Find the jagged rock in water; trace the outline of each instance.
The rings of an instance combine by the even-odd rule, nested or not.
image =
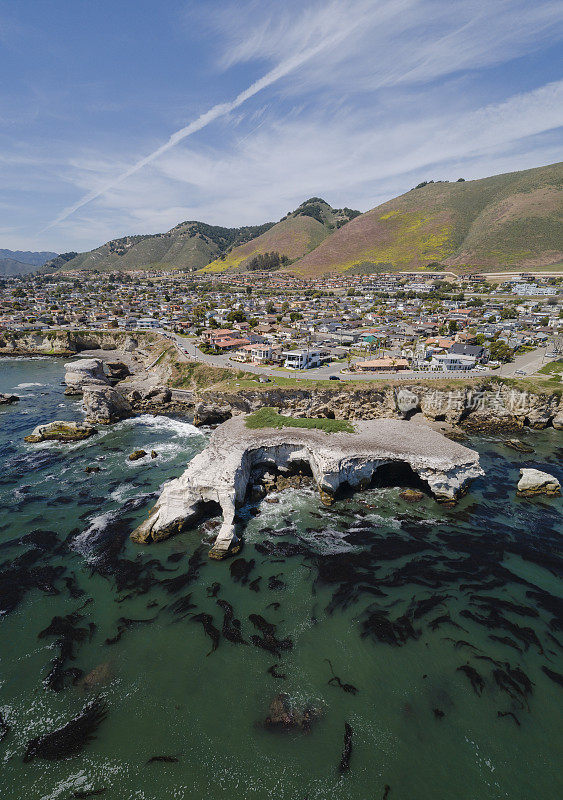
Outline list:
[[[463,492],[471,480],[483,474],[477,453],[450,440],[426,426],[403,421],[387,420],[356,421],[354,434],[341,432],[328,434],[321,430],[302,428],[264,429],[248,429],[243,416],[236,416],[224,423],[213,432],[207,448],[193,459],[182,476],[165,484],[161,496],[145,521],[131,535],[136,542],[157,541],[194,524],[206,511],[210,503],[223,509],[223,522],[210,556],[222,558],[238,540],[235,534],[235,511],[243,504],[253,469],[259,466],[292,469],[307,467],[319,489],[323,502],[330,502],[342,485],[359,488],[369,486],[377,470],[390,465],[405,464],[427,484],[438,501],[452,502]]]
[[[517,492],[518,496],[528,497],[543,494],[551,496],[556,496],[560,495],[560,483],[558,479],[548,473],[536,469],[528,468],[522,468],[520,471],[521,476],[517,486]]]
[[[409,488],[403,490],[399,493],[399,497],[405,501],[411,503],[417,503],[423,500],[425,496],[423,492],[413,489],[407,489]]]
[[[30,435],[24,437],[26,442],[35,443],[52,440],[66,442],[76,441],[85,439],[96,433],[97,429],[92,425],[86,423],[82,423],[63,421],[54,421],[37,426]]]
[[[0,393],[0,405],[6,405],[14,403],[20,400],[19,396],[14,395],[10,394]]]
[[[269,708],[269,712],[264,722],[264,727],[271,730],[288,731],[299,731],[308,732],[314,720],[320,716],[320,710],[312,707],[306,707],[301,709],[296,706],[288,694],[284,693],[279,693],[271,702]]]
[[[510,439],[505,442],[505,446],[511,449],[524,453],[534,453],[534,448],[516,439]]]
[[[131,461],[135,461],[140,459],[146,456],[147,452],[144,449],[140,449],[133,452],[128,456],[128,460]]]
[[[110,424],[126,418],[132,415],[132,409],[130,404],[120,392],[110,386],[94,385],[83,385],[83,401],[86,414],[86,421],[101,424]]]
[[[108,386],[109,382],[103,368],[103,363],[100,359],[92,358],[90,359],[83,359],[65,364],[65,383],[67,387],[64,394],[81,394],[85,385],[91,385]]]

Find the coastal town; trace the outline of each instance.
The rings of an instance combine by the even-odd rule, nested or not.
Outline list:
[[[467,376],[482,374],[526,375],[540,368],[546,360],[560,356],[563,349],[563,277],[523,273],[460,276],[439,272],[337,276],[307,281],[282,272],[211,274],[141,271],[130,273],[53,273],[0,279],[0,331],[65,330],[153,330],[171,339],[182,357],[218,366],[239,367],[265,375],[304,374],[312,378],[343,379],[434,375]]]

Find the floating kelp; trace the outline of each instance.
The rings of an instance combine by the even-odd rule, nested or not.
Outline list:
[[[513,712],[509,711],[504,712],[498,711],[497,713],[497,717],[500,718],[505,718],[507,717],[512,719],[519,728],[521,724],[520,722]]]
[[[286,585],[284,581],[279,578],[284,573],[278,573],[277,575],[273,575],[269,577],[268,582],[268,590],[281,590],[285,589]]]
[[[554,682],[563,687],[563,676],[559,673],[552,670],[544,665],[542,665],[542,671]]]
[[[67,661],[75,659],[74,648],[76,644],[84,642],[87,638],[91,638],[91,629],[87,627],[78,627],[78,623],[85,617],[77,611],[63,617],[59,616],[53,617],[50,624],[38,634],[38,638],[56,637],[55,646],[59,648],[59,655],[53,660],[50,671],[43,682],[45,686],[59,693],[66,687],[68,682],[76,684],[83,675],[83,670],[73,667],[66,667]]]
[[[250,614],[249,619],[255,628],[261,632],[262,636],[253,635],[249,638],[255,646],[259,647],[276,656],[277,659],[281,658],[281,651],[293,648],[293,642],[287,637],[281,640],[276,637],[276,625],[268,622],[260,615],[256,614]]]
[[[468,678],[475,693],[480,697],[485,686],[485,681],[475,668],[468,664],[457,667],[457,671],[463,672]]]
[[[351,726],[346,722],[345,724],[344,741],[343,751],[339,765],[338,770],[341,773],[348,771],[350,767],[350,761],[352,753],[352,736],[353,732]]]
[[[213,617],[209,614],[203,613],[192,616],[192,621],[201,623],[205,633],[212,639],[212,650],[206,655],[208,656],[216,650],[219,644],[221,634],[217,628],[213,624]]]
[[[82,751],[86,745],[94,739],[97,729],[107,715],[107,709],[105,701],[100,698],[95,698],[83,708],[79,714],[60,728],[31,740],[27,744],[27,748],[23,758],[23,762],[28,762],[35,758],[41,758],[51,760],[60,760],[76,755]]]
[[[117,632],[114,637],[110,637],[105,640],[105,645],[113,645],[120,641],[126,630],[145,624],[150,624],[156,620],[158,616],[158,613],[155,617],[143,619],[131,619],[124,617],[120,617],[117,622]]]
[[[149,765],[155,763],[179,763],[179,758],[175,756],[159,755],[157,756],[152,756],[147,760],[146,765]]]
[[[348,683],[342,682],[339,676],[335,674],[331,661],[327,658],[324,659],[329,665],[332,675],[328,682],[328,685],[336,685],[344,691],[344,692],[355,695],[358,693],[358,689],[353,685]]]
[[[361,628],[361,634],[362,638],[369,636],[375,641],[396,646],[404,645],[410,639],[418,639],[420,635],[420,631],[415,629],[410,620],[404,615],[399,617],[395,620],[391,620],[383,609],[375,608],[367,612],[366,618],[362,621]]]
[[[7,736],[10,730],[10,725],[6,721],[0,712],[0,742]]]
[[[224,610],[224,617],[222,629],[222,636],[232,643],[247,644],[241,633],[241,625],[240,620],[234,618],[234,610],[230,603],[224,600],[219,599],[215,602]]]
[[[171,612],[179,617],[179,619],[184,619],[192,609],[197,608],[196,604],[192,603],[192,593],[188,593],[187,595],[179,598],[167,607]]]
[[[255,563],[254,558],[248,561],[243,558],[238,558],[231,562],[229,570],[232,578],[236,582],[240,582],[245,585],[248,581],[249,575],[255,567]]]
[[[280,673],[277,668],[280,665],[276,664],[273,664],[267,669],[267,673],[271,675],[273,677],[277,679],[286,679],[286,674],[284,673]]]

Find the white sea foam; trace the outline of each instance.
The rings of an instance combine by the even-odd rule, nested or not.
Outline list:
[[[123,483],[116,489],[110,493],[109,497],[113,500],[121,503],[134,497],[138,489],[134,484],[130,483]]]
[[[36,387],[41,387],[47,385],[42,383],[36,382],[25,382],[19,384],[14,387],[14,390],[21,389],[26,389]]]
[[[193,436],[203,436],[201,430],[189,423],[167,417],[147,414],[144,414],[121,421],[114,426],[114,429],[121,429],[132,426],[140,426],[158,433],[165,431],[170,432],[182,437]]]
[[[88,528],[72,540],[71,548],[85,556],[89,556],[92,542],[96,540],[97,536],[103,532],[111,521],[119,515],[119,510],[110,510],[94,517],[90,521]]]

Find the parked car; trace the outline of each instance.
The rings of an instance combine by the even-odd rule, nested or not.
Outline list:
[[[331,375],[330,377],[329,375],[329,380],[334,380],[339,381],[340,379],[339,377],[335,375]]]

